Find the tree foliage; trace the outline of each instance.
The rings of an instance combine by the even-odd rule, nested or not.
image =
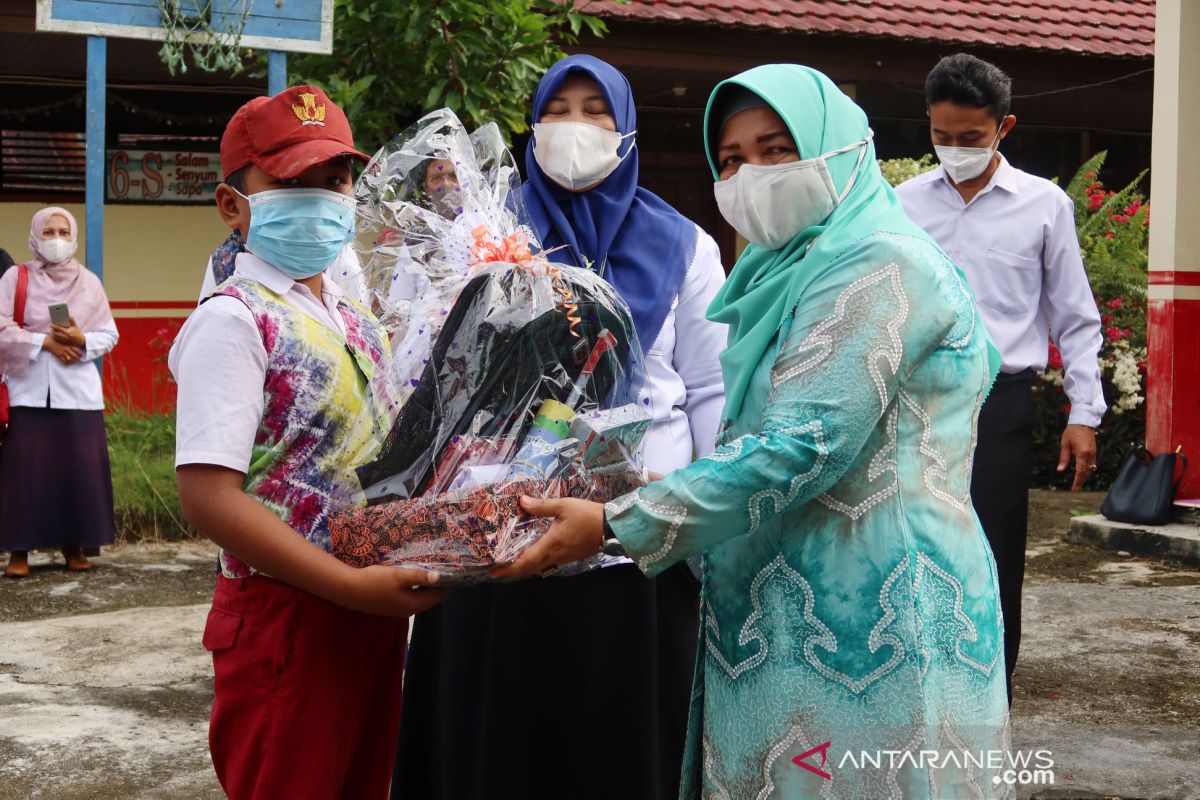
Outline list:
[[[290,58],[289,77],[292,83],[305,82],[321,86],[348,114],[357,140],[368,150],[387,141],[427,111],[446,106],[454,110],[469,128],[494,120],[509,134],[525,132],[531,95],[545,70],[564,55],[563,46],[575,43],[583,30],[598,36],[606,32],[604,21],[583,12],[578,0],[335,0],[334,43],[332,55],[297,55]]]

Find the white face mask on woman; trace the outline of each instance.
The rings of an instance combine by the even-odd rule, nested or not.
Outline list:
[[[77,243],[73,240],[55,237],[51,239],[42,240],[38,246],[38,253],[50,264],[59,264],[69,259],[76,253]]]
[[[545,175],[568,191],[581,191],[603,181],[619,166],[624,157],[617,152],[623,139],[636,135],[636,130],[624,135],[586,123],[570,122],[534,123],[534,156]],[[625,155],[632,151],[632,145]]]
[[[767,166],[742,164],[731,178],[714,183],[714,192],[720,212],[729,224],[748,241],[768,249],[779,249],[804,229],[824,222],[852,189],[867,151],[867,144],[874,136],[869,129],[867,137],[863,140],[812,159]],[[861,148],[855,168],[845,188],[840,194],[836,192],[825,159]]]
[[[958,147],[934,145],[935,151],[946,173],[955,184],[970,180],[982,174],[987,168],[991,161],[994,149],[998,142],[1000,133],[998,128],[996,136],[988,147]]]

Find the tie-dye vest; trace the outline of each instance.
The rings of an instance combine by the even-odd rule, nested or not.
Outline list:
[[[331,512],[365,503],[353,467],[371,459],[387,426],[387,398],[381,389],[388,359],[388,346],[385,332],[367,309],[344,300],[337,305],[346,326],[346,337],[284,301],[280,296],[251,279],[235,276],[215,292],[241,300],[252,312],[267,354],[263,415],[255,439],[244,488],[316,546],[328,551],[330,542],[328,520]],[[232,578],[250,576],[258,572],[228,551],[220,552],[222,574]]]

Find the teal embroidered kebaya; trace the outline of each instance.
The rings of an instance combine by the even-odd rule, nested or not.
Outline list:
[[[977,416],[995,373],[992,349],[963,276],[929,238],[908,221],[879,172],[870,147],[852,191],[821,227],[807,229],[777,252],[748,247],[709,315],[732,325],[725,381],[745,387],[728,409],[723,444],[713,454],[607,506],[608,519],[618,538],[647,574],[654,575],[679,560],[703,552],[702,636],[681,796],[741,800],[772,798],[1004,797],[1010,790],[995,778],[1008,740],[1002,630],[994,562],[968,496]],[[864,114],[824,76],[802,67],[779,65],[754,69],[729,81],[757,92],[782,116],[805,159],[866,138]],[[828,162],[835,187],[844,188],[858,156],[852,151]]]

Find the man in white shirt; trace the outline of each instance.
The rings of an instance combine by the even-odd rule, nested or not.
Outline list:
[[[971,494],[997,563],[1006,638],[1006,670],[1011,704],[1011,677],[1020,642],[1020,605],[1024,568],[1033,417],[1032,377],[1047,366],[1049,330],[1062,353],[1065,389],[1072,406],[1061,441],[1058,469],[1062,473],[1074,459],[1074,492],[1096,471],[1095,429],[1106,410],[1097,358],[1102,341],[1100,319],[1081,257],[1071,199],[1055,184],[1012,167],[997,149],[1017,122],[1009,112],[1011,79],[992,64],[962,53],[943,58],[928,75],[925,90],[932,140],[942,166],[902,184],[897,190],[909,216],[928,231],[965,273],[978,301],[980,314],[1002,358],[1001,373],[980,415]]]

